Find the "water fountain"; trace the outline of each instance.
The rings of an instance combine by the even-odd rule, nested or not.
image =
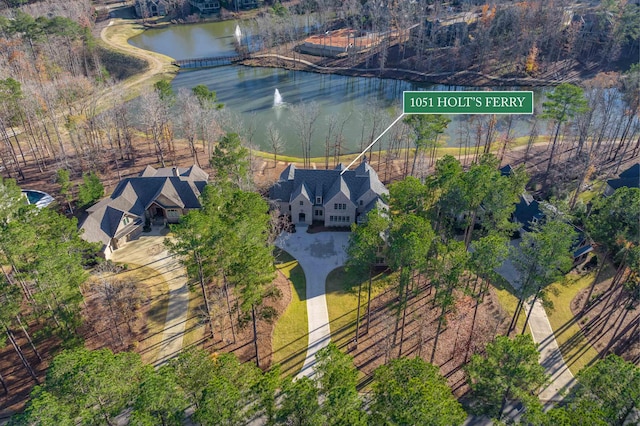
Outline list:
[[[234,35],[237,42],[239,44],[241,43],[242,33],[240,28],[239,25],[236,25]]]
[[[279,106],[283,104],[283,99],[278,89],[276,87],[274,94],[273,106],[275,107]]]

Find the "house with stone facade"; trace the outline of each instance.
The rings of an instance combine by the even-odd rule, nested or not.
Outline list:
[[[89,242],[98,242],[103,244],[102,249],[107,259],[111,253],[131,240],[139,236],[146,224],[166,225],[168,223],[177,223],[181,217],[191,210],[201,208],[199,198],[208,180],[208,174],[197,166],[197,164],[187,168],[154,168],[148,165],[138,176],[124,179],[119,182],[112,194],[87,209],[88,215],[81,225],[82,237]]]
[[[359,166],[352,170],[346,170],[342,164],[331,170],[309,169],[298,169],[292,163],[282,172],[277,182],[270,188],[269,195],[270,199],[276,203],[281,214],[289,216],[294,225],[310,225],[315,222],[328,227],[348,227],[355,222],[361,222],[369,211],[375,208],[387,209],[381,197],[389,192],[382,183],[374,169],[365,160]]]
[[[142,18],[146,18],[158,16],[163,16],[167,15],[168,4],[166,0],[135,0],[134,7],[137,17]]]

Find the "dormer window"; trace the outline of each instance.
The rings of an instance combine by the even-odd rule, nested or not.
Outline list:
[[[321,205],[322,203],[322,197],[320,196],[316,196],[316,203],[317,205]]]
[[[302,200],[299,202],[300,206],[303,206],[304,205],[304,201]]]

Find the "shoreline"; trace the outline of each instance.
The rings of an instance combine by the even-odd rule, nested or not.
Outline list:
[[[500,77],[469,70],[453,72],[426,73],[419,71],[397,68],[386,68],[382,69],[350,67],[328,66],[319,65],[313,62],[304,59],[286,56],[274,53],[257,53],[237,63],[246,66],[276,68],[297,71],[313,72],[323,74],[333,74],[354,77],[392,79],[401,81],[484,88],[484,87],[551,87],[566,82],[579,82],[579,79],[548,80],[529,77]]]
[[[560,78],[542,78],[525,76],[521,77],[500,76],[469,69],[453,71],[427,72],[393,66],[381,69],[372,67],[342,66],[339,59],[298,53],[295,48],[300,41],[283,45],[276,47],[285,49],[285,54],[274,53],[268,49],[251,53],[241,52],[236,49],[239,55],[247,56],[234,64],[256,67],[263,67],[313,72],[321,74],[334,74],[355,77],[391,79],[412,82],[484,88],[489,87],[551,87],[564,83],[578,84],[598,74],[592,70],[586,75],[576,70],[570,70]],[[125,25],[138,26],[139,33],[150,29],[165,28],[173,26],[188,26],[221,22],[246,20],[248,17],[240,15],[227,19],[213,19],[200,22],[165,22],[140,24],[119,19],[119,25]],[[135,57],[134,48],[154,55],[168,56],[129,45],[127,37],[126,43]],[[185,68],[185,70],[203,69],[208,67],[200,68]],[[177,63],[177,59],[171,58],[172,64]],[[389,48],[397,46],[392,44]],[[188,59],[200,59],[197,57]]]

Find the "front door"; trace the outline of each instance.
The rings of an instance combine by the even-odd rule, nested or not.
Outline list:
[[[304,223],[306,221],[306,217],[305,213],[301,213],[303,212],[299,213],[299,218],[298,222]]]

